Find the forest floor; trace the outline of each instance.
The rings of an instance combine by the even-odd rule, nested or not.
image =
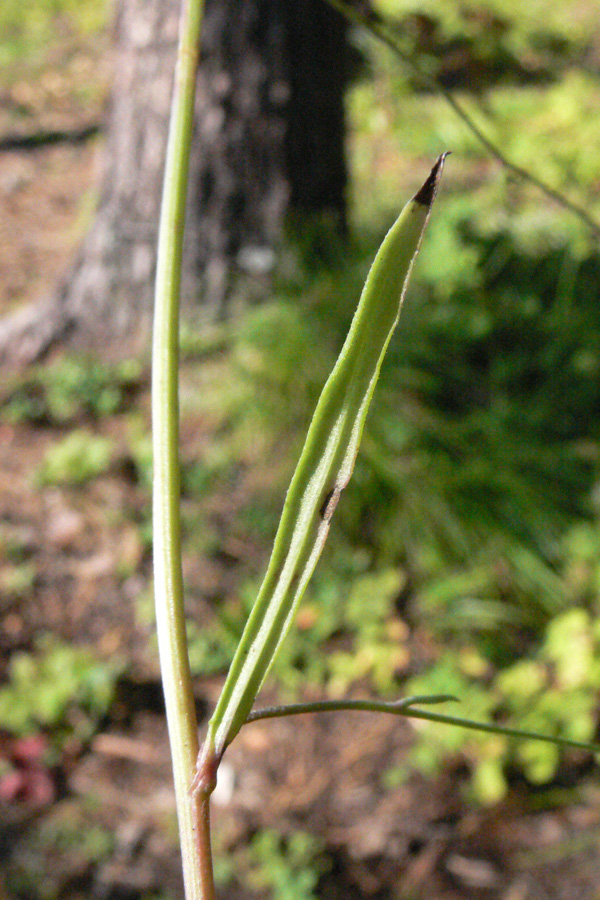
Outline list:
[[[108,665],[118,660],[115,698],[89,735],[66,741],[54,756],[46,735],[23,740],[0,731],[0,898],[135,900],[181,897],[169,753],[151,618],[148,614],[150,551],[139,524],[147,521],[150,492],[136,473],[128,442],[128,414],[134,406],[148,423],[149,389],[147,370],[142,371],[122,410],[99,418],[82,411],[65,423],[0,417],[0,548],[5,556],[0,579],[0,677],[5,678],[14,652],[32,650],[42,635],[50,634],[71,646],[91,646]],[[450,761],[435,779],[416,774],[395,788],[382,786],[382,768],[401,760],[414,732],[409,724],[358,714],[313,716],[246,727],[228,753],[213,807],[221,898],[378,898],[445,900],[599,900],[600,789],[589,774],[565,770],[560,781],[539,792],[515,782],[506,800],[487,810],[465,800],[467,774],[463,760]],[[101,149],[101,139],[0,147],[0,313],[52,291],[66,272],[93,206]],[[61,75],[3,86],[4,118],[0,118],[0,140],[18,129],[77,131],[101,120],[102,104],[70,103],[73,74],[96,61],[86,50],[63,84]],[[232,595],[241,571],[263,551],[249,543],[226,541],[225,528],[245,502],[243,490],[212,511],[225,550],[186,561],[186,573],[201,600],[191,612],[201,623],[211,600]],[[78,427],[110,440],[113,454],[106,470],[85,484],[42,484],[36,476],[50,448]],[[210,434],[210,423],[200,417],[184,426],[182,454],[189,457]],[[216,699],[221,678],[196,679],[198,706],[202,716]],[[9,399],[14,386],[4,384],[2,398]]]

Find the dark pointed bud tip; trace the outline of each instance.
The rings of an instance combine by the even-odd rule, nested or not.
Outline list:
[[[436,194],[446,157],[449,155],[450,151],[447,151],[438,158],[427,179],[421,188],[413,198],[415,202],[427,207],[431,206]]]

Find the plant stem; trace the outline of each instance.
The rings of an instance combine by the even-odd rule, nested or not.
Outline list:
[[[153,505],[155,601],[159,650],[173,767],[186,900],[214,900],[210,846],[208,797],[192,796],[189,791],[198,750],[197,725],[187,649],[181,560],[180,509],[178,366],[179,362],[179,303],[183,231],[190,146],[193,126],[194,99],[203,9],[203,0],[183,0],[173,98],[166,159],[158,245],[152,367],[152,401],[154,470]]]
[[[524,730],[492,723],[485,723],[459,717],[414,708],[415,704],[434,704],[458,700],[450,695],[433,695],[431,696],[416,696],[393,702],[347,699],[318,701],[258,709],[250,713],[246,720],[246,725],[254,721],[320,712],[351,711],[361,711],[382,713],[443,723],[486,733],[498,734],[513,738],[543,741],[557,745],[581,749],[594,753],[600,752],[600,746],[590,742],[578,741],[563,737]]]
[[[190,794],[191,800],[197,813],[197,845],[200,857],[201,894],[204,900],[214,900],[214,879],[211,844],[210,821],[210,793],[197,796]]]

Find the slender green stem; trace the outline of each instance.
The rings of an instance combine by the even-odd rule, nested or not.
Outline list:
[[[403,716],[407,710],[414,705],[435,704],[449,702],[458,702],[457,698],[451,695],[418,695],[391,702],[363,699],[347,699],[315,701],[303,703],[261,708],[251,712],[246,720],[246,724],[263,719],[278,718],[293,715],[322,712],[349,711],[385,712]]]
[[[183,0],[174,88],[167,151],[158,243],[152,371],[152,405],[154,472],[153,505],[155,599],[159,650],[172,757],[186,900],[212,900],[214,893],[210,855],[208,798],[189,794],[198,748],[197,725],[187,649],[181,562],[180,509],[178,369],[179,357],[179,303],[183,230],[190,145],[193,125],[194,99],[203,7],[203,0]]]
[[[443,723],[488,733],[499,734],[514,738],[537,740],[584,750],[596,753],[600,753],[600,746],[590,743],[576,741],[571,739],[518,729],[491,723],[483,723],[467,719],[429,711],[414,709],[415,703],[420,705],[456,701],[457,698],[447,695],[409,697],[400,701],[388,702],[373,700],[359,700],[345,699],[294,704],[255,710],[247,717],[246,724],[263,719],[281,718],[287,716],[321,712],[346,711],[362,711],[382,713]]]
[[[191,801],[197,813],[197,820],[198,838],[197,842],[200,858],[200,874],[202,886],[202,895],[205,900],[214,900],[214,882],[210,825],[210,793],[200,794],[198,799],[189,792]]]
[[[362,27],[384,44],[410,68],[424,85],[433,91],[439,93],[485,149],[506,169],[522,180],[528,181],[553,201],[574,214],[589,227],[596,236],[600,235],[600,223],[583,207],[575,202],[531,172],[511,161],[494,142],[487,137],[451,92],[444,87],[437,78],[424,71],[422,66],[414,55],[408,52],[402,47],[399,38],[378,18],[369,18],[355,6],[350,5],[346,0],[325,0],[329,5],[354,24]]]

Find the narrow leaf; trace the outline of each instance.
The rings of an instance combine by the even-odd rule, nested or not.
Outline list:
[[[342,491],[350,479],[366,416],[386,349],[399,317],[403,297],[441,175],[445,154],[439,158],[423,186],[404,209],[382,243],[368,276],[345,344],[319,399],[299,462],[289,488],[266,575],[246,625],[209,727],[204,756],[218,759],[244,723],[281,642],[286,634],[325,542],[333,513]]]

